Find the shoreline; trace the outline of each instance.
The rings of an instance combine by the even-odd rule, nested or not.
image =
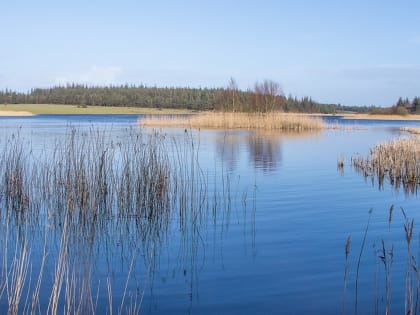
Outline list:
[[[27,111],[13,111],[7,110],[9,111],[1,110],[0,111],[0,117],[22,117],[31,116],[35,116],[35,114]]]
[[[109,115],[127,114],[142,115],[174,115],[195,114],[199,112],[187,109],[145,108],[140,107],[106,106],[87,106],[87,107],[75,105],[40,104],[9,104],[7,105],[0,105],[0,117],[18,117],[33,116],[42,114],[57,115],[90,115],[94,114]],[[383,115],[371,114],[349,113],[324,114],[320,113],[299,113],[289,112],[284,114],[291,116],[330,117],[340,117],[343,119],[366,120],[393,120],[400,121],[404,120],[413,121],[420,121],[420,115],[409,114],[405,116],[397,115]]]
[[[148,108],[137,107],[109,106],[92,106],[70,105],[44,104],[8,104],[6,105],[0,105],[0,116],[30,116],[43,114],[50,115],[90,115],[94,114],[103,115],[134,114],[134,115],[149,114],[151,115],[156,114],[168,114],[172,115],[181,114],[190,114],[194,111],[185,109],[170,109]]]
[[[409,114],[404,116],[400,115],[388,115],[366,114],[359,114],[355,113],[357,114],[336,114],[336,116],[340,116],[344,119],[367,120],[392,120],[405,121],[403,120],[412,121],[420,121],[420,115]],[[335,116],[333,115],[326,115],[329,116]]]

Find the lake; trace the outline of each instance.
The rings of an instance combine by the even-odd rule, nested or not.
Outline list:
[[[331,117],[325,120],[336,128],[313,134],[283,134],[237,131],[166,129],[160,130],[140,129],[137,115],[41,116],[29,117],[0,117],[0,152],[6,152],[19,142],[30,163],[24,169],[37,177],[26,178],[25,185],[31,188],[27,196],[37,195],[36,216],[26,215],[25,210],[11,206],[5,198],[0,198],[2,255],[0,279],[0,310],[5,313],[14,299],[19,301],[18,313],[44,313],[52,310],[56,300],[56,313],[99,313],[112,312],[151,314],[322,314],[355,313],[357,281],[357,309],[359,314],[383,313],[386,306],[386,273],[381,255],[382,241],[390,259],[390,307],[393,312],[403,313],[406,281],[407,251],[402,210],[416,223],[420,217],[417,196],[387,184],[380,188],[375,180],[365,178],[351,167],[351,157],[357,154],[366,156],[375,144],[409,134],[398,131],[400,126],[420,126],[420,121],[357,121]],[[35,178],[41,182],[69,154],[61,144],[71,142],[72,133],[76,140],[73,146],[81,154],[73,160],[84,160],[83,150],[97,146],[109,159],[107,185],[119,193],[102,202],[107,211],[101,212],[101,204],[96,205],[100,218],[84,217],[83,211],[90,208],[89,197],[74,196],[80,202],[78,216],[69,223],[57,205],[65,206],[70,197],[60,200],[52,184],[48,192],[38,193]],[[154,147],[173,173],[162,177],[162,181],[175,174],[177,183],[167,183],[172,192],[180,192],[183,197],[169,196],[155,200],[155,190],[148,193],[146,208],[152,205],[160,213],[139,217],[126,209],[139,207],[139,200],[130,200],[130,194],[122,195],[130,180],[118,178],[133,155],[141,158],[150,136],[164,144]],[[419,233],[414,225],[413,254],[418,261]],[[67,268],[57,280],[58,265],[64,256]],[[345,248],[347,237],[351,236],[350,252],[346,261]],[[344,158],[344,169],[337,169],[337,160]],[[394,208],[391,225],[388,211],[393,204]],[[131,141],[139,141],[138,148],[130,148]],[[64,239],[67,224],[73,231]],[[86,154],[94,159],[97,151],[91,150]],[[160,175],[156,172],[148,175],[152,181]],[[32,198],[21,202],[31,208]],[[0,164],[8,159],[1,153]],[[53,291],[58,297],[51,299]],[[158,162],[156,170],[162,169]]]

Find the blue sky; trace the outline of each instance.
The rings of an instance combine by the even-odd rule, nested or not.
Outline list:
[[[25,91],[33,87],[43,87],[70,82],[76,82],[101,85],[127,83],[167,86],[217,87],[226,85],[231,77],[235,78],[241,89],[251,88],[257,80],[271,79],[279,82],[285,94],[297,96],[310,96],[319,101],[356,105],[392,105],[399,96],[411,98],[420,94],[420,0],[313,1],[307,0],[272,1],[266,0],[243,1],[223,0],[184,1],[74,0],[0,0],[0,89],[9,88]]]

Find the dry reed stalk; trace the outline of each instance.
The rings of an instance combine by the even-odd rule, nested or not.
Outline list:
[[[39,303],[39,298],[41,286],[47,255],[47,237],[45,236],[43,249],[43,253],[41,262],[40,271],[39,271],[37,280],[33,293],[32,292],[31,314],[35,314],[37,313],[41,314],[41,311]]]
[[[111,281],[108,275],[106,282],[107,280],[107,293],[108,299],[109,315],[113,315],[113,305],[112,300],[113,302],[112,293],[112,286]]]
[[[399,301],[404,308],[404,314],[416,314],[420,309],[420,269],[413,254],[414,219],[410,219],[403,208],[401,208],[403,219],[403,225],[405,236],[407,257],[406,258],[406,264],[404,282],[404,286],[401,291],[404,295],[404,300]],[[381,247],[378,251],[374,245],[374,255],[383,263],[385,272],[385,297],[381,299],[385,306],[385,314],[391,314],[391,292],[397,291],[391,285],[392,266],[394,261],[394,247],[392,242],[388,247],[383,239],[381,241]],[[367,233],[368,232],[371,215],[369,214],[368,222],[364,232],[361,248],[357,264],[356,278],[355,315],[359,312],[357,307],[358,299],[357,293],[359,268]],[[394,205],[389,208],[388,221],[388,225],[392,224]],[[348,246],[350,243],[348,237],[345,249],[346,258],[349,251]],[[376,295],[375,315],[378,313],[378,299]],[[377,284],[377,278],[375,272],[375,284]],[[390,227],[388,227],[388,233],[390,234]],[[343,305],[343,313],[345,313],[344,304]],[[377,292],[377,286],[375,292]]]
[[[127,293],[128,285],[129,281],[131,277],[131,273],[132,273],[135,262],[135,255],[133,254],[129,268],[125,284],[122,298],[121,303],[118,310],[118,315],[121,315],[122,313],[125,302],[125,298]]]
[[[57,263],[55,267],[55,271],[52,289],[47,310],[47,313],[55,315],[57,314],[60,296],[62,286],[65,275],[69,267],[68,257],[68,248],[70,233],[68,219],[70,215],[66,214],[66,218],[63,225],[63,229],[61,239],[60,250],[58,259]]]
[[[139,120],[140,125],[150,127],[177,127],[199,129],[197,128],[212,129],[252,129],[278,131],[291,131],[296,132],[321,130],[327,128],[321,118],[295,114],[289,114],[277,112],[265,113],[222,112],[208,112],[187,116],[154,116],[143,118]]]
[[[410,132],[408,133],[416,134],[420,134],[420,127],[402,127],[401,126],[400,131]]]
[[[346,301],[347,281],[347,277],[349,266],[348,259],[350,252],[351,239],[351,235],[349,235],[346,242],[345,247],[345,258],[344,277],[343,297],[342,314],[345,315],[346,313]]]
[[[384,266],[385,272],[385,277],[386,299],[386,305],[385,314],[390,314],[391,306],[391,271],[394,258],[394,248],[392,243],[387,251],[383,238],[381,242],[382,246],[379,257],[382,262]],[[394,205],[391,205],[388,214],[388,231],[390,232],[392,220]]]
[[[380,187],[382,187],[385,178],[388,178],[391,184],[397,188],[402,184],[405,192],[416,192],[420,182],[420,137],[415,136],[408,138],[400,138],[384,143],[378,145],[371,149],[370,155],[366,158],[358,156],[352,158],[352,163],[356,170],[361,171],[365,177],[377,178]]]
[[[367,235],[369,228],[371,217],[371,216],[373,209],[369,209],[369,215],[367,224],[364,233],[361,246],[360,251],[358,258],[356,271],[355,290],[355,315],[359,314],[358,313],[358,290],[359,274],[361,262],[362,257],[366,241]]]
[[[199,164],[199,141],[194,141],[191,133],[185,133],[184,142],[164,140],[164,135],[156,133],[148,134],[130,131],[126,138],[118,142],[110,141],[105,133],[92,131],[84,132],[72,129],[68,138],[56,143],[52,151],[45,151],[34,157],[30,147],[25,147],[19,139],[6,146],[0,154],[0,224],[6,224],[6,230],[0,229],[0,239],[7,238],[9,222],[13,228],[13,233],[19,233],[21,226],[31,226],[35,231],[41,226],[49,226],[44,233],[57,236],[58,256],[54,262],[54,273],[50,282],[44,284],[43,274],[47,264],[46,260],[49,249],[45,241],[39,268],[38,278],[34,277],[34,286],[31,279],[24,281],[31,261],[28,254],[17,259],[15,276],[11,276],[6,247],[1,256],[0,300],[4,291],[11,297],[9,311],[15,312],[14,301],[21,300],[22,286],[27,293],[27,302],[23,311],[27,313],[80,313],[96,311],[91,291],[91,264],[79,278],[75,276],[71,257],[83,248],[90,251],[104,234],[121,233],[120,239],[124,239],[134,231],[135,239],[132,244],[146,250],[147,266],[153,266],[157,249],[167,235],[168,227],[174,216],[179,220],[182,248],[195,266],[201,237],[201,226],[208,221],[208,209],[213,206],[214,225],[220,210],[228,225],[232,202],[231,178],[222,172],[222,178],[215,178],[215,193],[209,196],[209,182]],[[143,297],[136,300],[130,292],[127,279],[124,295],[117,311],[138,313]],[[255,212],[256,206],[255,187],[253,198],[253,235],[255,244]],[[112,289],[108,282],[108,301],[112,310]],[[45,297],[40,285],[49,288],[49,296]],[[246,194],[241,202],[246,206]],[[134,272],[130,264],[129,276]]]
[[[11,267],[10,274],[10,284],[7,284],[8,308],[8,314],[19,314],[19,306],[23,288],[25,283],[28,271],[29,265],[29,254],[26,241],[25,240],[22,246],[21,246],[19,255],[16,251]]]
[[[392,244],[389,250],[386,249],[386,248],[384,240],[381,241],[382,246],[381,248],[379,257],[382,262],[384,266],[385,272],[385,287],[386,291],[385,312],[386,315],[390,314],[391,306],[391,271],[394,255],[393,246]]]
[[[413,288],[413,281],[411,271],[415,265],[414,262],[414,256],[412,255],[412,251],[411,244],[413,235],[414,225],[414,219],[409,220],[403,208],[401,208],[405,221],[404,226],[405,235],[407,247],[407,262],[405,282],[405,314],[413,314],[414,303]]]

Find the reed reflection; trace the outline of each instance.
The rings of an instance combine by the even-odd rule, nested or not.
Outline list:
[[[216,151],[218,155],[227,167],[229,171],[236,171],[238,167],[240,158],[246,156],[246,163],[256,169],[265,172],[273,172],[277,171],[281,164],[283,156],[282,147],[282,142],[291,139],[295,140],[318,136],[321,132],[284,132],[280,133],[276,132],[255,132],[251,131],[247,132],[228,132],[216,138]]]

